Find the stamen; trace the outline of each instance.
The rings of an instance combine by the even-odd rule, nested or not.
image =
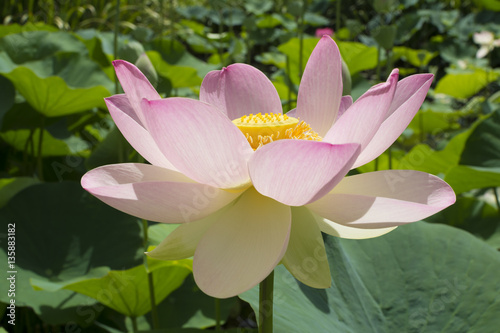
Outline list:
[[[260,114],[262,113],[245,115],[232,121],[244,134],[252,148],[255,150],[266,144],[279,140],[286,139],[308,140],[321,141],[322,139],[318,134],[311,129],[310,125],[296,118],[280,114],[270,113]]]

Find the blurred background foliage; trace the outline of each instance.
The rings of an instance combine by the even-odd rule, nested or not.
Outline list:
[[[500,0],[377,0],[369,1],[313,0],[168,0],[142,1],[66,0],[25,1],[4,0],[0,6],[0,206],[0,262],[7,262],[7,223],[16,223],[16,327],[8,325],[7,293],[0,292],[2,327],[18,332],[118,332],[169,328],[168,332],[194,332],[215,328],[219,322],[224,330],[235,332],[256,331],[254,290],[236,299],[216,301],[198,291],[191,274],[191,261],[159,262],[144,259],[143,250],[158,244],[174,227],[137,220],[102,204],[82,190],[78,181],[87,170],[109,163],[144,162],[116,129],[102,98],[121,92],[110,61],[117,58],[133,62],[144,72],[163,97],[178,96],[197,98],[202,79],[208,72],[238,61],[250,64],[265,72],[278,90],[285,112],[295,107],[300,78],[308,58],[322,33],[330,34],[337,41],[344,61],[344,93],[357,98],[373,84],[383,81],[394,67],[400,68],[401,77],[428,72],[435,74],[433,85],[419,113],[395,144],[376,160],[353,171],[360,172],[389,169],[409,169],[425,171],[443,177],[459,195],[455,205],[421,223],[399,229],[379,239],[360,242],[328,239],[328,252],[351,261],[332,270],[337,286],[324,295],[297,282],[285,292],[291,294],[289,301],[275,305],[275,311],[287,316],[276,321],[282,331],[290,331],[290,318],[311,317],[320,320],[301,323],[300,332],[319,332],[325,327],[335,327],[336,332],[373,331],[372,327],[361,326],[355,315],[361,304],[378,303],[364,312],[372,320],[381,320],[380,332],[394,332],[391,328],[406,325],[407,331],[492,332],[500,325],[494,314],[499,312],[498,289],[500,234],[500,207],[497,190],[500,183]],[[445,264],[415,253],[421,245],[436,250],[430,256],[446,251],[451,274],[438,277],[438,283],[453,282],[459,275],[462,283],[446,289],[457,298],[444,304],[447,310],[466,307],[464,311],[433,311],[437,283],[426,283],[425,296],[420,295],[417,280],[428,281],[430,272]],[[418,317],[397,317],[392,312],[412,310],[392,300],[377,297],[378,287],[370,284],[375,273],[380,281],[397,271],[408,281],[404,287],[392,282],[394,298],[417,298]],[[402,248],[393,264],[380,272],[368,268],[378,266],[363,255],[385,251],[389,237]],[[475,292],[484,308],[462,295],[480,280],[482,289]],[[337,293],[346,293],[345,304],[320,303],[313,300],[340,297]],[[421,260],[423,267],[417,272],[403,263]],[[482,265],[472,267],[456,258],[464,258]],[[360,294],[350,283],[355,280],[365,292]],[[286,270],[277,270],[277,278],[287,279]],[[413,236],[417,248],[404,247]],[[303,309],[304,297],[316,305]],[[455,274],[470,269],[470,276]],[[351,315],[337,311],[348,308]],[[464,247],[452,246],[450,239]],[[469,246],[467,255],[459,250]],[[439,312],[440,320],[430,321]],[[324,312],[337,314],[323,318]]]

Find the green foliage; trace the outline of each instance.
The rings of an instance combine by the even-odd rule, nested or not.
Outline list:
[[[138,265],[142,247],[139,226],[135,218],[126,215],[98,201],[83,190],[78,183],[70,182],[38,184],[26,187],[9,200],[0,210],[0,219],[3,230],[7,230],[7,223],[16,223],[16,255],[17,279],[16,306],[31,306],[36,313],[49,323],[59,324],[71,321],[83,323],[86,316],[75,310],[80,306],[89,306],[95,303],[87,297],[78,295],[68,290],[62,290],[55,292],[33,290],[31,283],[36,280],[40,283],[66,283],[105,275],[111,269],[121,269]],[[7,263],[7,243],[3,241],[0,251],[0,259]],[[0,296],[0,302],[9,303],[7,292]]]
[[[109,96],[109,92],[106,88],[99,86],[88,88],[70,88],[61,77],[55,76],[44,78],[40,78],[28,68],[24,67],[19,67],[4,75],[10,80],[19,92],[38,112],[48,117],[56,117],[85,111],[95,107],[104,107],[104,102],[103,98]]]
[[[436,93],[442,93],[457,98],[470,98],[488,85],[488,84],[497,80],[500,74],[496,72],[486,71],[482,69],[478,69],[469,73],[459,73],[453,74],[451,73],[444,76],[438,83],[435,90]]]
[[[326,290],[307,287],[296,280],[281,265],[275,271],[275,286],[274,323],[280,330],[294,332],[323,332],[327,331],[350,332],[444,332],[457,333],[494,331],[500,323],[500,319],[496,314],[500,308],[496,292],[500,286],[496,277],[500,272],[500,255],[496,250],[467,233],[448,226],[427,224],[421,222],[403,226],[384,236],[368,240],[347,240],[326,236],[326,249],[332,277],[332,286]],[[258,287],[240,295],[258,312]],[[302,265],[304,274],[313,269],[318,261],[326,258],[313,257]]]

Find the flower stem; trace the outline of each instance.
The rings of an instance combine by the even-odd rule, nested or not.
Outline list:
[[[39,180],[44,181],[43,172],[42,154],[43,140],[44,128],[45,120],[45,116],[42,116],[41,121],[39,136],[38,141],[37,162],[37,171]]]
[[[153,325],[153,329],[159,329],[159,320],[155,297],[155,293],[153,277],[153,273],[149,271],[147,263],[147,258],[145,254],[144,259],[144,265],[146,269],[148,277],[148,285],[150,297],[151,306],[151,310]],[[148,225],[147,220],[143,219],[142,221],[143,229],[143,242],[144,250],[147,251],[148,243]]]
[[[118,57],[118,36],[119,32],[120,16],[120,0],[116,0],[116,8],[114,32],[113,46],[114,48],[114,54],[113,56],[115,61]],[[115,72],[115,94],[119,94],[119,82]]]
[[[138,332],[137,318],[135,316],[131,316],[133,317],[130,317],[132,322],[132,328],[134,333]]]
[[[336,0],[336,33],[340,30],[341,24],[340,20],[341,8],[341,0]]]
[[[259,292],[259,333],[273,333],[273,300],[274,278],[274,270],[260,283]]]

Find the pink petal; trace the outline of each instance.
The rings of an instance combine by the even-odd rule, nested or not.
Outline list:
[[[257,150],[249,162],[250,175],[254,186],[262,194],[290,206],[301,206],[316,200],[327,193],[347,174],[359,152],[359,144],[334,145],[324,142],[297,140],[281,140],[263,146]]]
[[[349,95],[342,97],[336,121],[344,114],[347,109],[351,107],[353,103],[352,97]]]
[[[314,49],[307,63],[299,88],[297,102],[297,116],[302,120],[311,125],[311,128],[321,136],[325,135],[331,127],[337,117],[342,95],[342,73],[341,58],[339,50],[335,42],[328,36],[323,36]]]
[[[357,143],[361,145],[361,151],[363,151],[377,131],[385,118],[393,98],[397,83],[398,71],[394,70],[389,77],[387,82],[379,84],[371,88],[356,101],[335,123],[325,136],[324,141],[334,144]]]
[[[355,167],[363,165],[373,160],[381,154],[395,142],[417,113],[424,100],[432,82],[433,78],[433,74],[420,74],[408,77],[398,82],[395,94],[387,116],[370,142],[362,152],[355,163]]]
[[[317,222],[317,218],[306,207],[292,207],[292,221],[288,248],[282,261],[285,266],[298,280],[307,285],[314,288],[329,288],[331,284],[331,276],[325,248],[320,229]]]
[[[198,220],[220,209],[235,199],[241,193],[232,193],[205,185],[196,183],[178,172],[146,164],[129,163],[125,164],[107,165],[89,171],[83,176],[81,181],[82,187],[105,203],[125,213],[152,221],[170,223],[181,223]]]
[[[145,98],[149,100],[155,100],[161,98],[149,81],[136,66],[123,60],[114,60],[113,64],[118,78],[124,91],[128,98],[133,109],[137,115],[137,118],[133,117],[135,119],[140,119],[141,125],[145,126],[145,118],[141,109],[140,104],[142,99]]]
[[[213,71],[208,73],[203,80],[200,91],[200,100],[213,105],[224,112],[231,120],[238,118],[244,115],[263,113],[282,113],[282,108],[279,96],[275,88],[269,79],[259,70],[251,66],[244,64],[233,64],[219,71]]]
[[[181,224],[173,231],[155,248],[150,252],[146,253],[149,257],[160,260],[178,260],[188,258],[194,256],[195,250],[200,240],[208,229],[221,218],[230,207],[232,205],[228,205],[220,210],[200,220],[188,223]]]
[[[423,219],[440,211],[454,203],[456,199],[455,194],[448,184],[436,176],[417,171],[407,170],[388,170],[361,174],[344,178],[332,191],[319,200],[306,206],[317,214],[331,221],[352,227],[365,228],[386,228],[417,221]]]
[[[169,98],[161,100],[151,101],[144,100],[142,105],[147,114],[148,127],[153,138],[163,153],[174,166],[185,175],[199,182],[220,188],[231,188],[248,186],[249,180],[247,161],[253,151],[243,133],[223,114],[215,107],[200,101],[184,98]]]
[[[125,138],[139,154],[152,164],[158,166],[174,170],[176,170],[174,166],[168,161],[158,147],[149,133],[140,123],[126,95],[122,94],[112,96],[104,99],[111,115],[115,123]]]
[[[206,294],[219,298],[225,298],[237,295],[252,288],[266,278],[282,258],[286,251],[289,239],[291,220],[290,208],[262,195],[250,187],[219,220],[210,227],[199,242],[194,255],[193,272],[196,283]]]

